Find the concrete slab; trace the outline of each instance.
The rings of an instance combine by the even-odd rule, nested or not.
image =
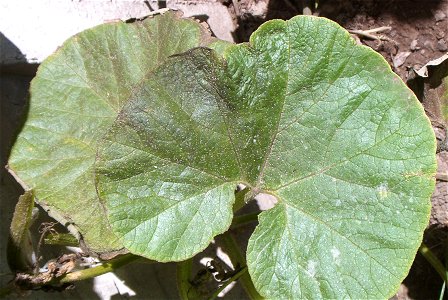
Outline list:
[[[214,34],[219,38],[229,41],[233,41],[232,32],[235,27],[227,8],[217,0],[205,1],[163,1],[123,0],[40,0],[29,1],[23,0],[0,0],[0,31],[5,38],[0,40],[0,64],[8,64],[22,62],[39,63],[52,53],[69,37],[79,32],[97,25],[119,19],[124,20],[132,18],[140,18],[152,13],[159,8],[165,7],[184,11],[185,16],[204,16]]]

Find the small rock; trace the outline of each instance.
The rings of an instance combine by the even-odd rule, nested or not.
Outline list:
[[[410,48],[412,51],[417,50],[420,48],[418,47],[417,46],[418,42],[416,39],[412,41],[410,45]]]
[[[440,28],[436,28],[435,30],[435,34],[437,39],[441,39],[444,38],[446,33],[444,29]]]
[[[447,45],[445,40],[439,40],[437,43],[437,47],[436,45],[437,50],[444,52],[448,50],[448,45]]]
[[[393,59],[393,64],[395,68],[397,68],[403,65],[407,58],[411,53],[412,52],[407,51],[405,52],[399,52]]]
[[[435,47],[434,46],[432,42],[433,41],[427,40],[425,41],[424,41],[423,45],[427,48],[431,50],[434,50]]]
[[[436,21],[440,21],[446,18],[446,14],[442,11],[441,10],[437,10],[434,15]]]
[[[310,8],[306,7],[303,9],[303,14],[306,15],[312,15],[312,12]]]
[[[433,127],[435,133],[436,139],[437,139],[441,141],[445,139],[445,131],[441,128],[437,127]]]

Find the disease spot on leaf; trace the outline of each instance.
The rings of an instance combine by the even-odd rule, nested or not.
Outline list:
[[[307,263],[307,273],[312,277],[314,277],[316,275],[317,269],[317,262],[313,260],[309,260]]]
[[[334,261],[337,265],[339,265],[340,255],[341,253],[339,249],[333,246],[331,249],[331,254]]]
[[[383,183],[379,185],[377,189],[378,193],[380,197],[381,198],[385,198],[387,197],[389,192],[388,185],[387,183]]]

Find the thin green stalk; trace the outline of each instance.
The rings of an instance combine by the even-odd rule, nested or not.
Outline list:
[[[233,212],[236,212],[243,207],[246,203],[246,196],[250,190],[249,186],[235,193],[235,202],[233,208]]]
[[[447,281],[447,274],[445,268],[441,262],[427,246],[423,243],[422,243],[419,249],[420,252],[433,267],[445,282]]]
[[[444,299],[444,295],[446,287],[446,283],[444,280],[439,297],[439,300],[443,300]]]
[[[446,239],[443,244],[444,248],[444,254],[445,270],[445,274],[447,277],[448,279],[448,242]],[[444,299],[444,297],[447,287],[446,281],[444,281],[442,287],[440,294],[440,300]]]
[[[221,286],[209,297],[209,300],[212,300],[218,297],[219,294],[229,285],[233,282],[237,280],[242,276],[245,274],[247,274],[247,266],[245,266],[240,270]]]
[[[47,245],[55,245],[68,246],[72,246],[74,247],[79,246],[79,241],[71,234],[59,233],[57,234],[53,234],[47,235],[44,239],[44,243]]]
[[[258,219],[259,212],[253,212],[255,213],[251,213],[238,216],[235,216],[233,219],[230,229],[234,229],[244,225],[251,222],[257,221]]]
[[[93,278],[113,271],[121,267],[142,258],[132,254],[125,254],[112,259],[108,261],[104,262],[100,265],[95,267],[73,272],[66,274],[51,281],[52,284],[54,282],[63,284],[64,283],[70,283],[87,279]]]
[[[93,278],[100,275],[111,272],[121,267],[142,258],[132,254],[126,254],[117,257],[105,262],[98,266],[78,271],[71,272],[61,276],[61,277],[54,278],[48,282],[30,283],[33,289],[37,289],[46,286],[57,286],[68,283],[71,283],[87,279]],[[15,289],[14,284],[9,285],[0,289],[0,298],[12,293]]]
[[[244,255],[239,246],[233,237],[230,232],[226,232],[226,233],[222,235],[222,240],[224,244],[225,249],[231,260],[234,265],[246,266],[246,260]],[[241,276],[239,281],[246,293],[250,299],[263,299],[263,297],[259,294],[255,288],[248,272],[244,272]]]
[[[191,285],[189,281],[192,268],[193,261],[192,259],[188,259],[188,260],[180,262],[177,263],[177,284],[180,297],[183,300],[189,300],[188,293],[192,286]]]

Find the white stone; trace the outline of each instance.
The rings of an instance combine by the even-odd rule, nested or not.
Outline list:
[[[124,20],[132,18],[140,18],[151,13],[150,8],[141,0],[80,0],[76,1],[62,0],[0,0],[0,30],[4,36],[0,41],[0,64],[9,64],[21,62],[39,63],[52,53],[68,38],[84,30],[100,24],[117,20]],[[184,16],[204,15],[208,16],[207,22],[213,32],[218,38],[229,41],[233,41],[232,33],[235,27],[227,7],[217,1],[198,2],[192,5],[185,1],[167,1],[167,7],[184,11]],[[158,9],[156,1],[148,1],[152,9]]]

